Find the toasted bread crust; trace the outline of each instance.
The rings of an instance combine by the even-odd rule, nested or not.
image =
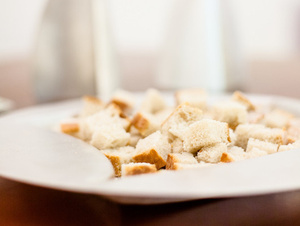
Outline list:
[[[137,165],[133,166],[128,169],[126,169],[126,176],[135,175],[151,173],[153,173],[157,172],[157,170],[156,166],[152,164],[153,165]]]
[[[118,156],[111,155],[104,153],[104,154],[110,161],[113,166],[115,172],[115,176],[120,177],[121,175],[121,166],[120,157]]]
[[[62,132],[68,134],[72,134],[74,133],[79,132],[80,128],[79,124],[77,123],[62,123],[60,126]]]
[[[149,128],[149,124],[150,124],[148,120],[146,118],[145,119],[141,113],[137,113],[133,119],[132,120],[131,124],[142,134]]]
[[[175,164],[177,161],[175,156],[173,155],[168,154],[166,165],[166,169],[169,170],[175,170]]]
[[[246,108],[250,111],[255,111],[256,107],[250,102],[248,98],[247,98],[239,91],[235,91],[233,94],[233,99],[239,102],[244,104],[244,105],[248,107]]]
[[[96,104],[103,105],[104,103],[98,98],[94,96],[87,96],[89,95],[85,96],[84,95],[83,100],[89,102]]]
[[[152,164],[155,164],[156,168],[159,169],[165,166],[166,164],[166,162],[159,154],[155,149],[151,149],[151,150],[144,152],[141,153],[134,156],[133,155],[133,160],[136,162],[144,162]]]
[[[111,103],[115,104],[116,105],[120,108],[122,112],[126,112],[127,109],[131,107],[130,106],[124,102],[117,99],[113,99],[112,101],[111,99]]]
[[[227,163],[233,162],[233,159],[231,158],[229,154],[224,152],[224,154],[223,152],[221,158],[220,162]]]

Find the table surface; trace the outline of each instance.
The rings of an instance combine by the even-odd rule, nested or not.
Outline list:
[[[13,181],[0,177],[0,225],[115,225],[193,225],[300,225],[300,190],[289,192],[249,197],[218,199],[199,200],[187,202],[169,204],[141,206],[135,205],[121,205],[110,201],[98,196],[61,191],[29,185]]]

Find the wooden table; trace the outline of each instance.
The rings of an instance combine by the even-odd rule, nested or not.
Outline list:
[[[300,225],[300,190],[297,191],[250,197],[219,199],[199,200],[187,202],[171,204],[142,206],[132,205],[121,205],[110,201],[98,196],[61,191],[38,187],[12,181],[4,178],[0,178],[0,225],[112,225],[116,226],[121,225],[153,225],[157,226],[174,225],[282,225]]]

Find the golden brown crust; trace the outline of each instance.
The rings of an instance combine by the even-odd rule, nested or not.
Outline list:
[[[133,119],[132,120],[131,124],[142,134],[144,134],[144,132],[148,129],[150,124],[149,122],[150,121],[143,117],[144,116],[140,113],[137,113]]]
[[[85,96],[84,95],[83,100],[86,102],[90,102],[94,104],[101,105],[105,104],[98,98],[94,96],[87,96],[89,95]]]
[[[284,143],[283,140],[283,136],[282,135],[278,135],[278,136],[274,138],[274,140],[271,139],[270,142],[273,143],[280,145],[282,145]]]
[[[157,172],[157,169],[155,165],[151,164],[152,165],[135,165],[126,169],[126,176],[132,175],[145,174],[149,173],[153,173]]]
[[[240,91],[235,91],[233,94],[234,101],[235,100],[241,103],[243,103],[246,107],[247,105],[247,110],[251,111],[255,111],[256,108],[255,105],[252,104],[250,100],[243,95]]]
[[[162,126],[164,126],[170,119],[171,118],[182,108],[185,106],[192,106],[187,102],[185,102],[177,106],[173,112],[165,119],[161,125]]]
[[[115,176],[117,177],[120,177],[121,175],[121,166],[120,157],[118,156],[111,155],[104,153],[104,154],[110,161],[113,166],[115,172]]]
[[[181,104],[180,100],[180,96],[183,92],[184,93],[188,92],[189,94],[193,93],[193,95],[204,95],[206,94],[204,90],[195,88],[188,88],[190,89],[185,89],[177,90],[174,94],[175,99],[176,103],[176,105],[180,105]]]
[[[166,169],[169,170],[175,170],[175,163],[177,162],[177,158],[173,155],[172,154],[168,154],[167,160],[166,163]]]
[[[155,149],[151,149],[151,150],[143,152],[132,157],[135,162],[144,162],[152,164],[155,164],[157,169],[159,169],[165,166],[166,164],[166,162],[159,154]]]
[[[112,101],[111,99],[111,103],[115,104],[120,108],[122,112],[126,112],[127,110],[131,108],[128,104],[124,102],[117,99],[113,99]]]
[[[233,162],[233,160],[229,155],[228,153],[224,152],[223,154],[222,152],[221,160],[220,161],[224,163],[228,163]]]
[[[73,134],[79,132],[80,128],[79,124],[77,123],[62,123],[60,126],[62,132],[68,134]]]
[[[111,102],[108,104],[107,104],[106,108],[110,107],[110,106],[114,108],[117,112],[117,114],[118,114],[120,118],[125,119],[128,123],[128,127],[127,127],[124,129],[128,132],[130,128],[131,124],[131,121],[127,116],[121,109],[120,106],[115,103]]]
[[[228,123],[227,126],[227,140],[230,144],[231,142],[231,140],[229,128]]]

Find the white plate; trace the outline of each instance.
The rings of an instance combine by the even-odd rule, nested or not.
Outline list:
[[[164,171],[156,174],[135,176],[118,179],[111,179],[112,167],[106,158],[96,149],[72,137],[50,131],[59,121],[71,115],[76,114],[81,107],[80,100],[71,101],[35,107],[15,112],[4,117],[0,118],[0,175],[7,178],[37,185],[59,189],[100,195],[121,203],[149,204],[174,202],[198,199],[228,197],[233,197],[266,194],[300,189],[300,150],[294,150],[229,164],[216,165],[198,169],[178,171]],[[254,102],[277,106],[300,116],[300,101],[288,98],[264,96],[249,96]],[[212,97],[211,102],[219,99],[219,97]]]

